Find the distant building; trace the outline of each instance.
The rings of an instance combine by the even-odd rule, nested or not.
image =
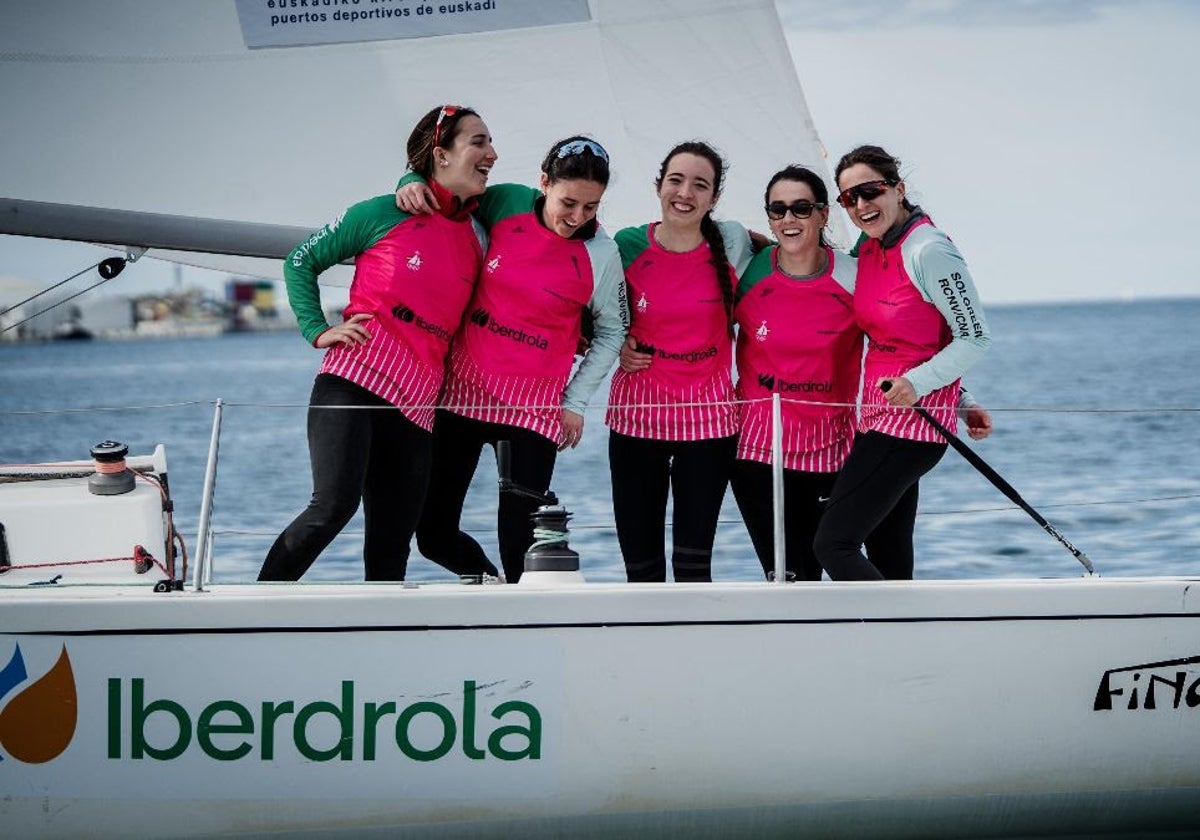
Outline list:
[[[29,305],[16,306],[18,303],[35,294],[38,290],[36,286],[28,281],[6,276],[0,278],[0,341],[16,341],[22,338],[23,326],[18,326],[24,319],[37,311]]]
[[[286,317],[282,317],[276,301],[275,281],[257,279],[231,278],[226,283],[226,300],[232,316],[232,330],[263,330],[291,328],[296,323],[289,310]]]
[[[84,296],[66,305],[57,308],[51,313],[59,313],[61,318],[56,324],[54,337],[68,337],[73,331],[82,331],[84,335],[97,336],[128,331],[134,327],[134,311],[132,302],[126,296],[102,296],[89,299]]]
[[[251,306],[260,317],[277,317],[278,313],[275,298],[275,285],[273,281],[265,280],[231,278],[226,282],[226,299],[234,311],[238,312],[246,306]]]
[[[178,288],[175,292],[138,296],[133,302],[136,312],[136,323],[133,336],[140,338],[163,338],[210,337],[222,334],[229,328],[230,318],[229,308],[225,302],[211,297],[201,288],[195,287],[187,289]]]
[[[27,281],[9,277],[0,278],[0,341],[106,338],[168,338],[214,336],[233,330],[267,330],[295,328],[295,318],[289,308],[277,306],[275,284],[271,281],[231,277],[226,283],[224,300],[199,287],[182,288],[178,274],[173,291],[133,296],[106,294],[71,297],[74,292],[66,287],[25,302],[38,293],[39,287]]]

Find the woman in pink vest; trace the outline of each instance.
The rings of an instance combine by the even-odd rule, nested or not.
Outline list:
[[[823,504],[851,447],[864,339],[854,317],[856,259],[829,247],[823,234],[829,217],[828,190],[821,176],[804,167],[792,165],[776,173],[768,182],[764,205],[776,244],[757,254],[743,273],[736,292],[738,397],[740,413],[740,434],[732,481],[734,494],[764,572],[770,577],[775,568],[772,456],[772,395],[781,395],[786,570],[790,579],[819,580],[822,576],[812,546]]]
[[[619,253],[614,242],[599,227],[595,218],[609,179],[609,159],[602,145],[589,138],[575,135],[555,143],[543,161],[539,189],[508,183],[487,188],[475,215],[489,231],[489,247],[465,320],[456,335],[434,429],[432,479],[427,503],[417,530],[418,547],[423,555],[463,574],[497,574],[479,543],[459,528],[463,504],[484,446],[507,440],[511,449],[511,481],[538,494],[548,491],[558,451],[579,445],[587,403],[616,360],[629,322]],[[502,493],[498,509],[498,543],[506,580],[516,584],[524,569],[524,554],[533,541],[531,514],[539,503],[512,493]],[[396,201],[417,212],[428,198],[425,186],[410,175],[402,179]],[[594,336],[577,370],[571,374],[586,309],[594,321]]]
[[[671,567],[675,581],[711,581],[712,546],[736,448],[737,418],[731,374],[733,297],[736,275],[751,259],[751,234],[738,222],[713,220],[711,212],[720,194],[725,170],[723,158],[708,144],[694,141],[678,144],[663,161],[655,184],[662,211],[661,221],[621,230],[615,236],[623,262],[631,312],[630,338],[622,349],[622,367],[613,374],[607,417],[614,520],[629,582],[666,580],[664,533],[668,495],[673,496]]]
[[[867,238],[859,248],[854,310],[856,321],[868,337],[859,421],[853,446],[833,488],[814,541],[819,562],[833,580],[911,579],[913,572],[912,535],[918,500],[918,480],[941,459],[947,445],[935,428],[908,407],[919,404],[949,430],[956,430],[961,375],[985,353],[991,339],[975,287],[962,255],[921,209],[907,201],[898,161],[878,146],[861,146],[846,154],[837,165],[838,200]],[[870,536],[869,560],[861,549]]]
[[[459,326],[483,261],[482,232],[474,227],[470,214],[484,190],[496,154],[486,125],[472,109],[446,105],[429,111],[417,124],[407,142],[409,167],[429,179],[443,209],[435,217],[419,219],[397,209],[390,193],[356,204],[293,250],[283,266],[289,300],[305,340],[326,354],[312,390],[307,423],[314,492],[307,508],[285,529],[270,549],[259,575],[259,580],[298,580],[356,512],[361,499],[365,516],[364,560],[366,580],[404,580],[412,536],[429,486],[434,406],[442,383],[450,338]],[[330,327],[321,308],[317,279],[325,269],[354,257],[355,272],[343,323]]]

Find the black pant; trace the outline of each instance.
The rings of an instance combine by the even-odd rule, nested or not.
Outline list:
[[[784,469],[783,474],[784,489],[785,570],[798,580],[819,581],[822,571],[813,548],[813,541],[824,506],[823,500],[828,497],[838,474]],[[732,484],[736,501],[765,574],[769,576],[775,570],[773,481],[771,464],[738,459],[735,463]]]
[[[736,447],[736,436],[692,441],[670,441],[633,437],[609,431],[609,455],[614,515],[618,538],[630,582],[666,581],[666,562],[664,548],[665,519],[668,491],[673,495],[672,548],[672,568],[675,581],[711,581],[711,555],[720,512]]]
[[[496,568],[476,540],[461,530],[460,525],[464,502],[484,445],[507,439],[511,447],[511,479],[515,484],[542,494],[549,489],[557,454],[557,445],[543,436],[524,428],[467,418],[439,408],[436,414],[433,436],[433,471],[428,498],[417,529],[418,548],[424,556],[459,574],[497,574]],[[540,502],[512,493],[501,493],[497,513],[498,544],[507,583],[517,583],[524,569],[524,556],[533,541],[532,515]]]
[[[312,387],[307,423],[313,491],[309,506],[280,534],[265,559],[258,579],[265,581],[297,581],[358,510],[360,498],[364,507],[365,527],[364,560],[366,581],[397,581],[405,578],[411,540],[428,487],[432,436],[403,415],[397,408],[364,388],[333,374],[319,374]]]
[[[908,440],[872,431],[858,435],[834,485],[815,539],[815,549],[819,561],[832,580],[912,579],[914,565],[912,540],[919,495],[918,480],[936,465],[946,451],[946,444]],[[861,550],[865,542],[867,555]]]

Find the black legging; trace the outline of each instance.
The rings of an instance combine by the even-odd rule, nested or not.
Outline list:
[[[672,544],[672,568],[675,581],[711,582],[711,557],[719,516],[736,448],[736,436],[694,441],[672,441],[633,437],[609,431],[609,456],[614,516],[618,538],[630,582],[666,581],[666,562],[664,548],[665,519],[668,491],[673,497]]]
[[[257,579],[264,581],[298,581],[320,554],[352,518],[362,499],[365,521],[364,563],[366,581],[397,581],[405,578],[411,540],[428,486],[431,452],[431,435],[404,416],[399,409],[364,388],[333,374],[319,374],[312,388],[307,424],[313,491],[309,506],[280,534],[267,555]],[[347,406],[343,408],[324,408],[320,406]]]
[[[532,491],[544,493],[549,489],[557,454],[557,446],[544,436],[523,428],[468,418],[440,409],[436,413],[433,436],[433,465],[428,497],[417,530],[418,548],[424,556],[457,573],[466,575],[497,574],[496,568],[476,540],[461,530],[460,525],[464,502],[484,445],[507,439],[511,445],[511,478],[513,482]],[[532,514],[540,503],[513,493],[501,493],[497,513],[498,544],[507,583],[517,583],[524,569],[524,555],[533,541]]]
[[[918,501],[918,480],[936,465],[946,451],[946,444],[907,440],[873,431],[858,435],[834,485],[815,538],[814,547],[820,564],[833,580],[912,579],[914,565],[912,540]],[[867,555],[861,551],[865,542]]]
[[[813,549],[813,541],[824,506],[823,499],[829,496],[837,474],[784,469],[783,473],[784,491],[785,569],[798,580],[819,581],[823,572]],[[739,459],[734,464],[732,485],[736,501],[765,574],[769,576],[775,570],[773,483],[771,464]]]

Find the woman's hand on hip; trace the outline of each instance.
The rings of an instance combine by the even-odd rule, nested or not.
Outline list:
[[[314,346],[319,349],[324,349],[339,343],[347,347],[354,347],[364,344],[370,340],[372,334],[365,328],[364,323],[373,319],[373,315],[366,313],[360,313],[352,316],[348,320],[321,333],[314,342]]]

